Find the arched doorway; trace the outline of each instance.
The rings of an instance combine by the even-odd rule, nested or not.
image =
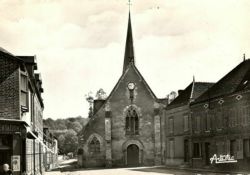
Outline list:
[[[127,149],[127,165],[130,166],[139,166],[139,148],[136,144],[132,144],[128,146]]]

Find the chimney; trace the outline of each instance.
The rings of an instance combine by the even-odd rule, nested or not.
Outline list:
[[[178,95],[179,95],[185,90],[178,90]]]

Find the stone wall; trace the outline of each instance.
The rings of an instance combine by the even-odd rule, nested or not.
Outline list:
[[[155,114],[155,106],[156,98],[147,85],[137,70],[132,66],[131,66],[120,79],[108,98],[102,106],[90,120],[84,131],[83,139],[84,157],[83,166],[87,167],[94,166],[107,166],[120,167],[127,166],[127,147],[130,144],[136,144],[139,148],[139,158],[140,165],[150,165],[161,164],[161,156],[162,152],[161,143],[161,120],[160,116]],[[126,111],[131,105],[135,108],[139,119],[139,134],[131,135],[126,134],[125,123],[126,115]],[[96,158],[92,158],[88,153],[88,141],[92,134],[97,133],[103,141],[104,139],[103,147],[104,147],[100,154]],[[134,95],[135,96],[131,104],[130,93],[127,87],[129,82],[135,83]],[[89,160],[89,159],[91,159],[91,164]]]
[[[120,83],[116,88],[109,101],[112,114],[112,148],[113,166],[124,166],[126,150],[122,150],[122,145],[128,140],[137,140],[141,142],[144,147],[141,165],[154,165],[155,161],[155,152],[154,117],[154,103],[155,101],[143,81],[136,71],[136,70],[131,67],[127,71],[125,75],[121,80]],[[134,98],[133,104],[137,110],[139,118],[139,135],[126,135],[125,127],[126,109],[131,104],[129,96],[129,91],[126,85],[130,82],[135,83]]]
[[[230,141],[235,140],[236,145],[235,156],[239,163],[230,166],[235,170],[239,169],[244,170],[249,168],[245,165],[250,163],[249,157],[244,156],[243,150],[244,150],[242,143],[244,139],[250,139],[250,107],[249,103],[250,99],[250,92],[246,91],[242,92],[229,95],[219,98],[208,101],[203,102],[191,105],[192,115],[192,120],[193,126],[196,121],[195,117],[200,117],[200,130],[194,130],[192,134],[192,138],[193,142],[199,142],[203,148],[202,155],[199,162],[194,160],[193,163],[193,167],[199,167],[206,166],[206,160],[205,144],[208,143],[210,144],[209,149],[209,158],[214,154],[231,154],[230,146],[231,147]],[[222,165],[209,165],[222,170],[229,167]],[[210,122],[210,127],[209,130],[206,124],[208,119]],[[209,117],[207,120],[207,115]]]
[[[189,139],[191,128],[190,121],[189,124],[189,130],[185,131],[184,130],[184,116],[188,116],[190,120],[190,112],[189,105],[184,105],[182,106],[170,109],[167,108],[165,112],[165,123],[166,143],[166,156],[165,154],[166,161],[166,165],[180,165],[184,164],[185,155],[184,148],[184,141],[185,139],[189,140]],[[174,155],[172,158],[170,155],[170,140],[173,140],[174,146]],[[169,118],[173,118],[173,133],[169,133]],[[191,154],[189,148],[187,149],[189,155]],[[190,146],[190,143],[187,145]],[[188,163],[189,161],[185,162]]]

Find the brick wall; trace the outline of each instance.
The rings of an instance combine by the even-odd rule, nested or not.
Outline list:
[[[20,119],[20,115],[19,94],[19,67],[17,61],[14,60],[9,58],[10,56],[3,54],[5,53],[0,53],[0,117],[4,118],[13,119]]]

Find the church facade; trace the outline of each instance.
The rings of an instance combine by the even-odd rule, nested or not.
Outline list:
[[[164,123],[165,123],[161,117],[162,105],[153,92],[135,65],[132,30],[130,15],[129,15],[127,34],[123,70],[122,75],[108,97],[104,100],[94,100],[94,114],[91,118],[80,136],[79,135],[80,144],[78,160],[78,164],[83,167],[117,167],[140,166],[162,165],[165,162],[163,157],[165,145],[163,134]]]

